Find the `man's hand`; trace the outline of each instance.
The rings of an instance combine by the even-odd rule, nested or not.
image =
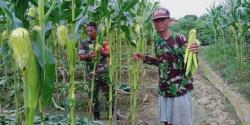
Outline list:
[[[145,57],[144,55],[139,53],[135,53],[133,56],[133,60],[138,61],[142,61],[146,58]]]
[[[104,41],[103,43],[102,50],[102,54],[106,56],[109,56],[109,52],[110,54],[109,50],[110,52],[109,45],[108,41]]]
[[[96,69],[96,73],[100,73],[104,72],[105,68],[103,67],[97,67]]]
[[[95,52],[90,52],[88,55],[88,57],[92,59],[96,57],[97,55],[97,53]]]
[[[192,44],[188,46],[189,51],[190,51],[197,54],[199,51],[199,47],[198,43],[192,43]]]

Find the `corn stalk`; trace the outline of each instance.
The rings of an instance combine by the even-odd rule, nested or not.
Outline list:
[[[109,121],[109,125],[112,125],[113,123],[113,113],[112,115],[113,107],[114,107],[113,104],[113,77],[112,79],[113,73],[113,68],[111,64],[114,62],[112,62],[113,60],[112,61],[113,57],[112,59],[113,54],[111,49],[109,51],[110,51],[110,56],[109,60],[110,58],[109,63],[110,61],[109,70],[110,71],[109,74],[110,79],[109,83],[110,81],[109,86],[109,104],[108,102],[109,106],[109,115],[108,117]],[[111,20],[107,18],[105,18],[105,27],[106,25],[105,30],[107,31],[105,31],[107,35],[107,39],[110,40],[109,47],[111,48],[112,45],[112,41],[114,40],[111,40],[110,32],[111,24]],[[116,95],[116,90],[115,93]]]
[[[39,71],[38,64],[36,61],[35,56],[33,52],[28,32],[24,29],[22,28],[18,28],[12,32],[10,38],[9,43],[8,43],[13,52],[13,56],[18,67],[22,72],[22,79],[24,83],[24,90],[23,88],[24,97],[25,117],[26,115],[25,123],[28,125],[32,125],[34,120],[35,110],[37,106],[39,99],[39,91],[40,87],[39,82]]]
[[[18,94],[18,90],[19,78],[18,72],[18,68],[15,64],[13,65],[14,69],[14,85],[15,99],[15,103],[16,113],[17,119],[16,117],[17,121],[17,125],[20,124],[21,124],[21,120],[20,117],[21,119],[20,114],[19,107],[19,103],[18,96],[19,98]]]
[[[71,120],[70,124],[72,125],[76,125],[76,121],[75,104],[75,91],[74,74],[75,70],[76,58],[76,53],[75,42],[73,41],[68,41],[66,45],[67,49],[67,51],[69,59],[70,69],[69,68],[70,72],[70,110],[71,108],[70,115],[70,122]]]
[[[41,28],[41,39],[42,43],[43,47],[42,45],[42,49],[41,51],[43,56],[41,57],[43,61],[42,63],[45,64],[44,60],[45,62],[45,21],[44,6],[44,2],[46,1],[42,0],[38,0],[38,10],[39,20],[39,24]],[[39,102],[39,109],[40,115],[41,125],[43,125],[43,113],[44,107],[42,101],[42,96]],[[44,76],[45,76],[45,72],[42,72],[43,76]],[[43,80],[44,80],[44,78],[44,77],[40,79]],[[43,81],[42,82],[43,84]]]
[[[243,68],[244,60],[243,62],[244,54],[244,43],[245,45],[244,39],[244,35],[242,34],[244,34],[243,30],[242,25],[237,23],[236,26],[237,26],[239,30],[238,32],[239,36],[238,34],[239,44],[238,42],[239,46],[239,52],[240,50],[239,55],[240,60],[239,58],[240,64],[240,71],[244,70],[241,68]]]
[[[38,62],[39,74],[39,81],[40,85],[39,94],[39,107],[41,122],[40,124],[43,124],[43,110],[46,105],[49,105],[52,100],[52,96],[54,87],[55,77],[55,62],[51,52],[46,46],[45,48],[45,42],[42,41],[41,30],[42,32],[41,27],[37,26],[32,29],[32,43],[34,51],[34,53],[36,57],[36,61]]]
[[[221,37],[223,38],[221,38],[223,50],[223,55],[225,60],[226,49],[225,36],[223,35],[225,35],[223,27],[220,27]]]
[[[132,74],[131,92],[131,98],[130,96],[131,106],[130,112],[131,114],[131,123],[132,125],[136,125],[136,121],[137,121],[136,117],[137,111],[137,98],[139,86],[139,65],[143,64],[142,63],[137,61],[134,61],[132,65],[132,71],[131,76]],[[135,30],[136,34],[138,34],[136,42],[136,50],[135,48],[136,53],[142,53],[144,48],[143,43],[144,42],[141,35],[142,31],[141,26],[142,28],[142,23],[140,23],[135,24]]]
[[[72,41],[68,42],[67,43],[68,54],[70,59],[69,58],[70,70],[70,108],[71,110],[70,115],[71,123],[69,124],[73,125],[76,125],[76,121],[75,104],[75,89],[74,76],[76,60],[76,50],[75,46],[76,40],[76,35],[74,31],[75,27],[75,9],[76,5],[75,4],[75,0],[70,1],[72,2],[72,16],[71,29],[73,37]]]
[[[240,60],[240,49],[238,43],[238,39],[236,29],[232,26],[230,26],[231,31],[232,35],[233,42],[235,47],[234,46],[236,54],[237,62],[238,65],[236,66],[240,67],[240,63],[241,65]]]

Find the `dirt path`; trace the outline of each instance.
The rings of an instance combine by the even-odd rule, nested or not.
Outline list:
[[[205,76],[203,72],[200,69],[194,77],[194,85],[195,89],[192,91],[193,117],[194,125],[240,125],[240,120],[239,120],[233,107],[227,100],[219,90],[215,88]],[[139,94],[138,105],[138,125],[158,125],[157,121],[158,111],[158,101],[157,86],[158,76],[157,78],[158,71],[152,67],[148,67],[149,69],[146,76],[144,81],[148,81],[141,85]],[[123,123],[124,125],[127,123]]]
[[[202,67],[200,68],[205,75],[208,79],[213,85],[214,86],[226,97],[233,106],[234,107],[237,114],[237,115],[241,121],[243,125],[250,125],[250,104],[241,94],[237,92],[237,89],[230,87],[226,84],[228,83],[226,82],[220,77],[206,64],[204,60],[200,59],[200,65],[202,65]]]
[[[198,72],[194,78],[194,84],[195,88],[192,95],[193,95],[193,104],[194,120],[195,124],[200,125],[232,125],[239,124],[239,120],[232,106],[218,89],[217,89],[209,82],[201,71],[198,71]]]

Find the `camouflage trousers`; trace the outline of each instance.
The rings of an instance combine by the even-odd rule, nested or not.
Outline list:
[[[106,74],[97,74],[95,77],[94,83],[93,86],[94,84],[93,97],[93,103],[92,110],[94,114],[94,117],[100,118],[99,99],[99,90],[101,89],[103,93],[103,94],[106,98],[106,103],[108,106],[109,102],[109,94],[110,88],[108,87],[112,86],[112,112],[114,112],[114,99],[115,101],[114,95],[115,91],[114,90],[114,86],[110,83],[110,79],[107,77],[103,77],[108,75]],[[91,97],[91,88],[93,76],[94,75],[90,74],[88,76],[88,89],[89,87],[88,95],[90,99]]]

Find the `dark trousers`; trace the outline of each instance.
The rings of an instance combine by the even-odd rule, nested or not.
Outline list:
[[[92,110],[94,114],[94,117],[100,118],[99,101],[98,99],[99,95],[99,90],[101,89],[104,94],[105,98],[106,96],[106,101],[108,105],[109,103],[109,86],[113,84],[109,84],[110,82],[111,81],[107,80],[101,78],[97,76],[97,78],[95,78],[94,83],[93,100],[93,108]],[[115,100],[114,96],[115,90],[114,92],[114,88],[112,85],[112,96],[113,94],[112,103],[112,113],[114,110],[114,100]],[[91,87],[92,81],[90,78],[88,84],[89,89],[88,94],[91,99]]]

